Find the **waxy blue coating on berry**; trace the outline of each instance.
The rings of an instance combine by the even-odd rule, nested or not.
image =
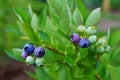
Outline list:
[[[79,46],[82,48],[86,48],[89,47],[90,43],[90,41],[86,38],[82,38],[79,42]]]
[[[71,41],[74,43],[79,43],[80,39],[80,38],[79,34],[75,33],[71,35]]]
[[[32,54],[34,51],[34,45],[29,43],[30,44],[26,44],[24,47],[24,52],[28,54]]]
[[[21,56],[22,56],[25,60],[28,55],[28,54],[23,51]]]
[[[39,58],[43,57],[45,53],[45,52],[44,48],[43,48],[39,46],[40,47],[36,47],[34,51],[34,55]]]

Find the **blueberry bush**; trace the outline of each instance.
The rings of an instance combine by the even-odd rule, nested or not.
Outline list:
[[[110,29],[107,30],[107,34],[102,37],[99,37],[97,30],[97,24],[100,19],[101,15],[101,9],[99,8],[95,9],[90,14],[81,0],[47,0],[47,2],[49,6],[49,15],[47,15],[47,13],[46,9],[42,12],[39,19],[37,15],[33,12],[30,5],[29,4],[28,11],[27,11],[19,7],[15,7],[14,10],[15,13],[19,19],[18,24],[22,33],[23,33],[22,39],[23,39],[27,40],[28,44],[27,42],[22,49],[16,48],[15,47],[12,51],[10,50],[6,50],[6,53],[12,58],[26,64],[30,66],[35,66],[35,70],[34,74],[33,72],[26,71],[27,74],[36,80],[89,80],[119,80],[120,78],[120,67],[118,66],[115,67],[112,63],[113,59],[119,54],[120,50],[117,44],[119,43],[120,39],[119,35],[120,31],[119,30],[113,33],[110,33]]]

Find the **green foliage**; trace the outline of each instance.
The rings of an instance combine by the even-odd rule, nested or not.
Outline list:
[[[28,13],[23,10],[23,9],[19,7],[14,9],[16,14],[17,14],[21,21],[22,22],[25,21],[23,22],[30,23],[31,19],[29,14],[28,16]],[[24,21],[22,21],[22,20],[23,20]]]
[[[90,26],[95,24],[100,20],[101,14],[100,15],[101,11],[100,8],[96,8],[98,9],[93,10],[90,15],[89,15],[85,24],[86,26]]]
[[[21,56],[20,54],[22,53],[22,50],[16,49],[18,50],[13,49],[13,53],[12,51],[5,51],[7,54],[8,55],[12,58],[21,62],[24,62],[24,60]]]
[[[79,9],[81,17],[81,19],[83,23],[84,26],[86,21],[87,20],[88,14],[88,12],[86,8],[82,2],[81,0],[76,0],[76,4],[78,9]]]
[[[44,57],[45,61],[46,62],[42,65],[44,66],[36,67],[35,65],[35,73],[27,72],[26,73],[32,77],[37,80],[89,80],[87,79],[94,80],[105,80],[109,78],[110,77],[108,75],[110,75],[112,80],[117,80],[120,78],[116,78],[120,73],[119,69],[115,67],[111,66],[111,62],[119,52],[119,48],[115,49],[117,47],[115,46],[119,41],[120,40],[118,37],[119,31],[112,34],[110,34],[110,30],[108,30],[107,34],[108,35],[103,37],[104,39],[108,41],[111,46],[114,47],[109,54],[106,52],[102,54],[101,53],[97,53],[94,48],[91,51],[92,45],[88,48],[84,49],[79,47],[75,44],[73,44],[70,40],[70,35],[77,31],[76,29],[79,24],[80,19],[79,18],[80,16],[83,25],[87,27],[95,25],[99,20],[101,15],[101,11],[100,8],[98,8],[94,10],[88,16],[88,12],[81,0],[75,0],[76,7],[73,6],[74,1],[72,0],[47,0],[49,7],[49,12],[50,16],[47,16],[47,13],[46,8],[42,11],[39,17],[33,12],[30,6],[28,6],[29,11],[27,13],[24,9],[18,8],[14,8],[14,10],[19,19],[19,23],[23,33],[28,39],[29,43],[33,43],[36,46],[41,46],[46,49],[45,50],[46,53]],[[7,54],[12,58],[21,62],[22,62],[26,61],[21,57],[22,50],[20,49],[13,49],[13,51],[6,51]],[[109,74],[105,75],[101,74],[105,72],[109,71]],[[84,34],[80,36],[84,37]],[[106,45],[102,45],[105,46],[106,48]],[[115,39],[112,38],[114,37]]]
[[[38,80],[50,80],[49,76],[43,68],[36,68],[35,70],[37,77]]]
[[[120,1],[118,0],[110,0],[110,4],[112,9],[119,9],[120,7],[119,2],[120,4]]]
[[[110,73],[111,77],[112,80],[119,80],[120,79],[120,75],[119,77],[120,73],[120,68],[119,67],[115,67],[111,65],[108,65],[108,69]]]

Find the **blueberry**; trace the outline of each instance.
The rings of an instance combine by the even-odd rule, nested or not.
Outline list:
[[[34,51],[34,45],[29,43],[30,44],[26,44],[24,47],[24,52],[28,54],[32,54]]]
[[[43,57],[45,53],[45,52],[44,48],[43,48],[39,46],[40,47],[36,47],[34,51],[34,55],[39,58]]]
[[[44,58],[36,58],[35,62],[36,66],[42,66],[45,61]]]
[[[96,34],[96,30],[95,26],[90,26],[92,27],[88,27],[86,31],[87,33],[91,35],[92,34]]]
[[[96,50],[98,53],[103,53],[105,50],[103,46],[98,46]]]
[[[88,38],[90,42],[90,43],[94,43],[98,40],[97,39],[96,35],[93,35]]]
[[[85,26],[81,25],[79,25],[77,29],[79,32],[85,32],[86,29]]]
[[[32,64],[32,66],[35,62],[34,57],[30,56],[27,56],[26,59],[25,63],[26,62],[28,64]]]
[[[110,52],[111,48],[110,46],[107,46],[105,49],[106,52]]]
[[[79,42],[79,46],[82,48],[86,48],[89,47],[90,43],[90,41],[86,38],[82,38]]]
[[[71,35],[71,41],[74,43],[78,43],[80,40],[80,38],[79,34],[75,33]]]
[[[22,56],[25,60],[28,55],[27,53],[23,51],[21,56]]]

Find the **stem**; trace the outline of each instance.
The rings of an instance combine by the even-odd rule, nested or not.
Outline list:
[[[95,76],[97,80],[102,80],[98,74],[95,75]]]
[[[98,60],[99,60],[99,56],[97,54],[96,59],[95,69],[97,69],[97,66],[96,68],[97,64]],[[98,74],[95,75],[95,76],[97,80],[102,80]]]
[[[75,48],[75,59],[77,56],[77,46],[78,45],[74,44]]]
[[[45,46],[46,48],[53,51],[62,56],[65,56],[64,53],[61,52],[54,48],[47,46]]]

